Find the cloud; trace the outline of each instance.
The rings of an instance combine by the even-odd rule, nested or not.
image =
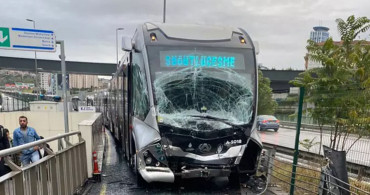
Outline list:
[[[284,68],[290,67],[303,69],[303,58],[305,51],[306,41],[313,26],[320,24],[327,26],[331,29],[330,33],[335,39],[339,39],[335,22],[335,18],[346,18],[350,15],[363,16],[369,17],[368,7],[370,7],[370,0],[356,0],[352,1],[340,0],[253,0],[246,1],[242,0],[167,0],[167,13],[166,18],[168,23],[191,23],[236,26],[244,28],[251,36],[253,40],[257,40],[260,44],[259,62],[269,67]],[[124,27],[125,31],[119,31],[119,36],[132,36],[137,24],[147,21],[162,21],[163,5],[163,0],[108,0],[104,1],[96,0],[60,0],[56,1],[38,0],[34,1],[24,0],[18,0],[5,3],[0,14],[1,26],[6,26],[32,28],[32,24],[24,19],[29,18],[34,19],[38,29],[51,29],[55,31],[58,39],[65,39],[67,60],[89,61],[96,62],[115,62],[116,56],[115,34],[118,27]],[[33,57],[33,52],[9,51],[0,50],[0,55],[5,56]],[[57,59],[58,54],[38,53],[39,58]]]

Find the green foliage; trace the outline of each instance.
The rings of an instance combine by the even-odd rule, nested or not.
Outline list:
[[[270,86],[270,80],[267,78],[265,76],[264,78],[261,70],[258,70],[258,114],[261,115],[273,115],[277,107],[277,105],[276,101],[272,99],[272,90]]]
[[[35,79],[34,75],[27,75],[27,74],[23,76],[18,74],[0,74],[0,85],[3,86],[8,83],[20,82],[27,83],[35,83]]]
[[[322,128],[323,124],[332,126],[331,141],[330,147],[338,150],[341,142],[341,149],[344,151],[346,140],[350,134],[357,134],[359,137],[370,134],[369,122],[370,120],[370,72],[370,45],[363,41],[354,41],[359,33],[367,31],[370,27],[370,20],[365,17],[357,18],[350,16],[347,20],[337,19],[338,29],[341,35],[342,44],[335,44],[331,37],[322,45],[309,40],[307,47],[309,59],[321,63],[323,67],[307,70],[291,82],[297,86],[304,86],[307,92],[306,101],[315,105],[307,110]]]
[[[319,144],[321,142],[314,142],[314,141],[316,137],[315,136],[312,140],[308,139],[305,139],[299,142],[300,145],[306,149],[307,149],[308,153],[309,152],[311,148],[315,145]]]

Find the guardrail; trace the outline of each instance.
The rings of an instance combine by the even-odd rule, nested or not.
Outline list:
[[[11,169],[11,172],[0,177],[0,194],[13,195],[21,195],[25,194],[30,195],[37,194],[47,195],[45,194],[58,195],[71,195],[79,187],[84,184],[87,179],[87,170],[86,147],[85,141],[81,136],[81,131],[76,131],[52,137],[15,147],[0,151],[0,157],[5,159],[5,161]],[[45,151],[48,155],[38,161],[23,167],[19,167],[14,163],[9,155],[15,154],[21,152],[22,150],[37,146],[42,146],[49,142],[56,140],[59,142],[60,150],[56,152],[49,150],[44,147]],[[72,145],[68,140],[69,137],[74,135],[78,135],[78,143]]]
[[[320,129],[318,125],[314,124],[308,124],[302,123],[301,126],[301,130],[310,130],[319,131]],[[280,120],[280,124],[284,127],[291,127],[295,129],[297,124],[297,122],[281,121]],[[322,130],[325,131],[330,131],[332,128],[330,126],[326,126],[326,125],[322,127]]]

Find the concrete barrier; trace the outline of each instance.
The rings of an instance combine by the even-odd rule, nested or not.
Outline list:
[[[100,113],[96,113],[93,115],[88,119],[82,121],[78,124],[79,128],[78,127],[79,131],[81,131],[83,139],[86,141],[86,149],[88,172],[88,177],[92,177],[93,165],[92,151],[96,151],[98,155],[99,169],[101,170],[102,165],[102,161],[104,152],[105,138],[104,134],[104,130],[102,126],[102,116]]]

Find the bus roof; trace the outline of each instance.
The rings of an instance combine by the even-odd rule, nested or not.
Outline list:
[[[159,23],[155,23],[149,22],[144,24],[147,31],[159,30],[163,33],[169,38],[192,40],[214,41],[219,40],[228,40],[232,39],[233,33],[243,35],[243,33],[238,29],[230,27],[212,26],[208,25],[188,24],[177,24]]]

